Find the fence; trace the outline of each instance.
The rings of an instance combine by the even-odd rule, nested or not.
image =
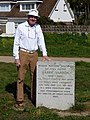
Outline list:
[[[82,26],[78,25],[43,25],[42,28],[43,31],[46,32],[56,32],[60,33],[67,32],[74,32],[85,33],[83,32],[87,33],[90,33],[90,26],[80,25]]]

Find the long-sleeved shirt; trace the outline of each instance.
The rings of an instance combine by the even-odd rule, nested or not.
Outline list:
[[[31,27],[28,23],[26,20],[25,22],[18,25],[15,35],[13,49],[13,57],[14,55],[15,59],[19,59],[19,48],[21,48],[31,51],[35,50],[34,51],[38,49],[39,46],[40,50],[41,51],[42,51],[43,56],[47,56],[47,53],[45,43],[43,34],[41,28],[39,24],[37,24]]]

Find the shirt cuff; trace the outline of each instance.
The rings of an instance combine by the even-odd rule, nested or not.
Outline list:
[[[43,56],[47,56],[47,52],[43,52]]]
[[[14,59],[19,59],[19,56],[14,56]]]

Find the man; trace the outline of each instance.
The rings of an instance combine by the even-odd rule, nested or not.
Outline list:
[[[35,72],[36,64],[38,60],[38,52],[37,54],[38,46],[42,52],[43,58],[43,60],[50,60],[48,56],[47,57],[47,53],[45,45],[44,38],[40,25],[36,23],[38,18],[39,17],[38,12],[36,9],[31,9],[28,14],[28,18],[25,22],[18,25],[15,36],[13,48],[13,55],[15,58],[15,63],[18,69],[18,73],[17,90],[17,97],[15,107],[18,108],[23,107],[24,103],[24,79],[29,65],[30,69],[30,74],[31,90],[31,98],[32,102],[35,102]]]

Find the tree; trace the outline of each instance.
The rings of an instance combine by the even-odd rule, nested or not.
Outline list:
[[[80,24],[80,20],[82,20],[82,23],[85,24],[90,24],[89,21],[90,23],[90,0],[68,0],[69,4],[70,2],[71,7],[74,12],[76,20],[76,24]]]

